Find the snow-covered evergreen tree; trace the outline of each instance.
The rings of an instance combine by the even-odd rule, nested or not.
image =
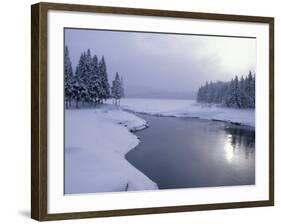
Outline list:
[[[227,94],[227,99],[226,97],[225,103],[228,107],[239,108],[243,108],[245,103],[246,98],[243,92],[240,88],[240,86],[239,81],[237,76],[235,76],[235,79],[231,81],[229,91]]]
[[[124,84],[123,76],[121,76],[121,98],[124,98],[125,97],[125,93]]]
[[[246,93],[245,92],[245,81],[243,75],[240,79],[239,86],[239,94],[241,95],[239,95],[241,103],[241,108],[248,108],[248,98]]]
[[[202,86],[198,89],[197,96],[197,102],[203,102],[203,86]]]
[[[100,93],[102,90],[102,83],[99,75],[98,60],[97,56],[95,54],[94,56],[91,60],[91,71],[88,84],[88,89],[90,100],[91,103],[95,103],[95,104],[99,101]]]
[[[90,49],[88,49],[85,55],[84,62],[84,66],[85,66],[82,74],[81,75],[82,86],[86,89],[85,90],[83,93],[82,102],[84,103],[88,103],[92,101],[92,99],[89,93],[91,92],[89,90],[90,86],[90,82],[91,78],[93,75],[94,68],[93,67],[92,58]]]
[[[113,80],[112,87],[112,91],[111,89],[112,94],[112,98],[115,99],[114,103],[116,104],[120,103],[120,100],[122,96],[122,85],[120,77],[118,73],[119,72],[116,72],[115,79]]]
[[[84,51],[80,56],[80,58],[78,64],[76,68],[75,77],[75,85],[74,83],[75,95],[76,107],[78,107],[80,101],[83,105],[85,103],[88,90],[87,89],[86,80],[88,79],[86,78],[87,68],[86,63],[87,59],[87,55]]]
[[[242,75],[240,79],[240,83],[239,86],[240,84],[240,89],[244,91],[245,91],[245,80],[243,76]]]
[[[65,45],[64,58],[64,88],[65,94],[64,99],[65,97],[65,102],[66,108],[70,107],[71,106],[72,94],[73,94],[72,91],[73,73],[72,64],[70,59],[68,47],[66,46]]]
[[[110,96],[110,88],[108,80],[108,76],[107,72],[106,63],[104,57],[104,55],[99,63],[98,69],[99,73],[100,80],[101,82],[102,88],[99,94],[99,97],[102,103],[103,99],[104,100],[108,99]]]
[[[245,93],[247,97],[247,107],[252,108],[256,107],[255,106],[255,80],[253,76],[251,71],[250,70],[245,80],[244,89]]]
[[[251,91],[252,103],[251,108],[255,108],[255,75],[254,73],[253,78],[251,84]]]

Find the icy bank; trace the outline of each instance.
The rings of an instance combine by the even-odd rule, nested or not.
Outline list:
[[[164,116],[187,117],[195,117],[203,119],[209,119],[225,121],[244,125],[255,126],[255,110],[251,109],[236,109],[220,107],[215,105],[208,105],[200,104],[193,100],[178,100],[156,99],[137,99],[129,98],[127,99],[122,99],[121,104],[123,108],[129,110],[141,113],[144,113],[153,115]]]
[[[147,122],[130,113],[117,109],[113,109],[109,105],[98,109],[66,110],[65,115],[65,193],[84,193],[111,192],[137,190],[144,190],[157,189],[157,185],[142,173],[130,164],[125,158],[125,154],[139,144],[139,141],[135,135],[129,131],[134,130],[138,130],[147,127]]]

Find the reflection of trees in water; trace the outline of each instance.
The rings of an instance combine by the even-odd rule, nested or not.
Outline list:
[[[248,158],[249,155],[254,153],[255,149],[255,130],[251,128],[245,127],[239,127],[232,125],[234,126],[227,126],[225,127],[225,131],[227,139],[227,141],[231,144],[234,151],[234,153],[245,153],[246,158]]]

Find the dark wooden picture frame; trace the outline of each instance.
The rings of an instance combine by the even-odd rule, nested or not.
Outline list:
[[[48,3],[39,3],[31,6],[31,29],[32,27],[31,38],[32,42],[31,47],[31,57],[32,61],[31,68],[31,128],[31,133],[32,137],[31,146],[31,178],[31,217],[39,221],[101,217],[148,214],[207,210],[233,208],[269,206],[274,206],[274,18],[270,17],[264,17],[200,13],[177,11],[170,11],[130,8],[109,7],[97,6]],[[47,167],[48,142],[47,127],[48,122],[47,115],[48,102],[47,97],[47,47],[47,36],[47,14],[49,10],[55,10],[104,13],[133,15],[184,18],[189,18],[211,20],[217,20],[241,22],[245,22],[264,23],[269,25],[269,92],[269,188],[269,200],[259,201],[250,201],[227,203],[223,203],[196,205],[162,207],[144,208],[120,210],[95,211],[53,214],[48,214]]]

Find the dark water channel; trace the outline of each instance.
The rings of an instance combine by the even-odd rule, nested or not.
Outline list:
[[[197,187],[228,186],[239,185],[251,185],[255,184],[255,132],[254,128],[244,126],[234,125],[222,122],[190,118],[159,117],[147,115],[137,114],[148,122],[150,126],[146,129],[135,133],[140,139],[141,143],[126,155],[128,161],[152,180],[157,183],[160,189],[167,189]]]

